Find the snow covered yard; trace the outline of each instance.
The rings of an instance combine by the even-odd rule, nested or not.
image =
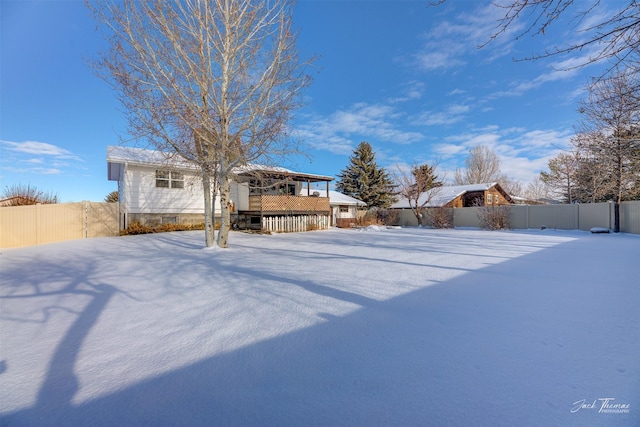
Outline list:
[[[191,426],[640,426],[640,236],[557,231],[491,232],[476,230],[412,229],[372,230],[337,230],[266,236],[232,233],[230,250],[203,249],[202,231],[84,240],[2,251],[0,258],[0,424],[4,426]]]

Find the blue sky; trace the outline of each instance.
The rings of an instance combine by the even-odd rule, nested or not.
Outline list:
[[[428,1],[346,1],[300,0],[295,9],[295,25],[301,30],[299,45],[302,54],[320,57],[312,70],[314,82],[306,92],[307,105],[297,112],[294,124],[310,158],[297,158],[282,166],[305,172],[334,176],[347,166],[352,151],[362,140],[372,144],[378,164],[393,172],[408,165],[437,162],[440,176],[452,181],[455,168],[462,167],[470,149],[480,144],[488,145],[501,157],[503,173],[526,186],[568,142],[578,123],[577,102],[585,96],[583,89],[590,76],[599,74],[601,65],[563,72],[566,67],[582,62],[589,52],[539,61],[514,62],[512,58],[522,58],[577,38],[576,26],[586,25],[568,18],[541,37],[527,36],[516,42],[513,36],[520,23],[509,33],[480,49],[495,27],[500,11],[488,2],[450,0],[439,7],[428,7]],[[106,180],[106,146],[118,144],[127,127],[121,109],[111,89],[91,72],[85,61],[105,46],[83,1],[1,1],[0,121],[0,188],[16,184],[30,184],[42,190],[59,194],[61,202],[88,200],[99,201],[116,188],[116,183]],[[593,15],[605,13],[603,5]]]

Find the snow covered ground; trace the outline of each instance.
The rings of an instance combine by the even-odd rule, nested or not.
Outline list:
[[[265,236],[233,233],[229,250],[204,249],[202,231],[84,240],[2,251],[0,285],[0,425],[5,426],[272,426],[640,426],[640,236],[546,230],[504,231],[404,229],[335,230]]]

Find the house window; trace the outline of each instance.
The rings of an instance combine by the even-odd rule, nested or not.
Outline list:
[[[499,202],[499,195],[495,195],[495,204],[498,204]]]
[[[350,212],[349,211],[349,207],[345,205],[340,205],[339,208],[339,212],[344,213]]]
[[[487,194],[487,204],[491,204],[493,203],[492,200],[492,194]]]
[[[184,177],[183,173],[174,171],[162,170],[156,170],[156,187],[163,188],[175,188],[180,189],[184,188]]]
[[[261,193],[261,183],[259,180],[255,179],[251,179],[249,182],[249,191],[250,195],[262,194]]]

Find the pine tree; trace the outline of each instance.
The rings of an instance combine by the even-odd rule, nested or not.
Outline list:
[[[393,202],[393,183],[385,169],[378,166],[375,161],[375,154],[372,149],[371,145],[367,142],[361,142],[353,152],[348,166],[337,175],[339,179],[336,184],[337,191],[364,201],[369,208],[382,208],[387,207]]]

